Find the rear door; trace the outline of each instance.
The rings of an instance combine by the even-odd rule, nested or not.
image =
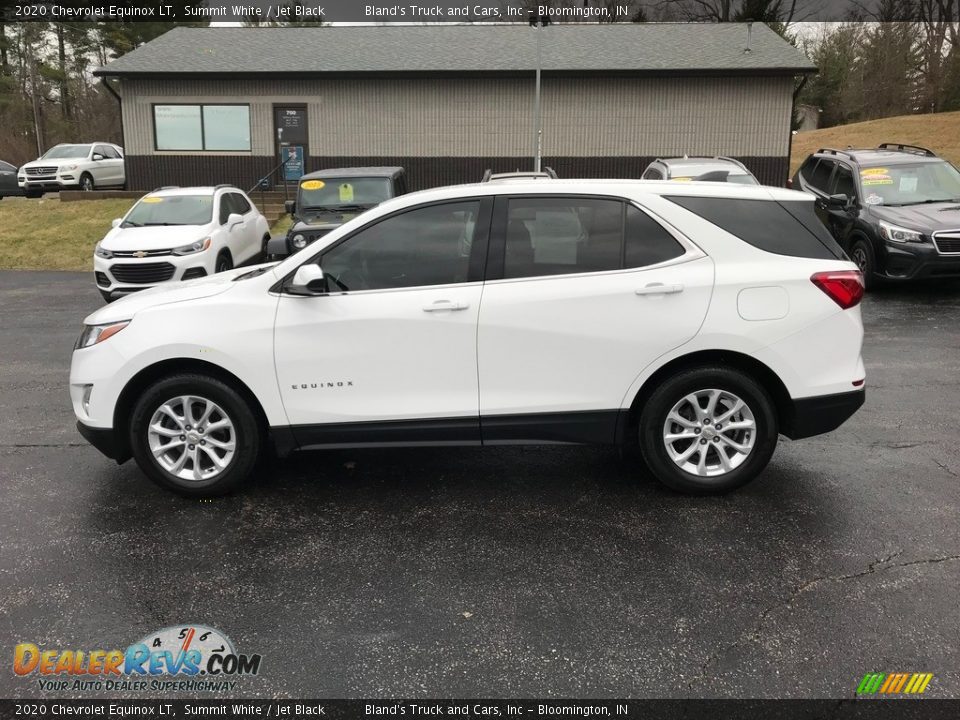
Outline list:
[[[491,233],[490,255],[479,320],[478,343],[481,424],[484,443],[536,440],[613,442],[618,409],[636,376],[660,355],[694,337],[708,309],[713,279],[713,262],[652,214],[618,197],[523,195],[498,198]]]

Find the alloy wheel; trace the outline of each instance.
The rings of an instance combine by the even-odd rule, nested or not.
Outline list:
[[[702,477],[716,477],[725,475],[742,465],[748,458],[753,450],[757,435],[756,421],[753,412],[742,399],[729,391],[717,389],[703,389],[688,394],[676,403],[668,414],[663,426],[663,442],[669,456],[674,463],[685,472]]]
[[[221,407],[209,399],[192,395],[185,395],[169,399],[156,409],[147,428],[149,448],[160,467],[180,479],[192,482],[208,481],[217,477],[228,468],[236,452],[237,436],[234,422]]]

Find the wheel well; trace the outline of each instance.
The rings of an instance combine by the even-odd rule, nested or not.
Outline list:
[[[145,368],[132,377],[121,392],[114,411],[113,428],[129,427],[134,404],[148,386],[163,378],[182,373],[196,373],[213,377],[230,386],[245,398],[257,417],[264,432],[270,427],[261,404],[254,394],[245,383],[232,373],[214,364],[200,360],[184,358],[176,358],[159,362]],[[125,434],[120,440],[126,447],[127,439]]]
[[[672,360],[656,371],[643,383],[631,405],[624,428],[625,432],[638,426],[640,413],[647,400],[657,387],[669,377],[689,368],[706,365],[718,364],[742,371],[758,381],[770,395],[775,407],[781,433],[790,426],[792,419],[792,401],[786,387],[774,371],[758,360],[742,353],[725,350],[712,350],[695,352]]]

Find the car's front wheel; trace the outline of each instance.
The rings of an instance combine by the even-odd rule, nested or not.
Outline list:
[[[93,191],[95,188],[95,184],[93,179],[91,175],[85,172],[80,178],[79,185],[81,190],[87,192]]]
[[[877,281],[876,272],[877,269],[875,256],[872,248],[869,242],[863,238],[858,238],[852,245],[850,251],[850,257],[860,270],[862,274],[865,289],[873,289],[876,285]]]
[[[666,485],[677,491],[696,494],[709,494],[726,492],[742,486],[757,476],[767,465],[777,444],[778,430],[775,408],[768,394],[761,385],[742,372],[728,368],[708,366],[685,370],[668,379],[655,390],[645,404],[640,416],[639,439],[644,458],[655,476]]]
[[[224,250],[218,256],[215,263],[215,273],[220,273],[232,269],[233,265],[231,256],[228,251]]]
[[[130,425],[130,444],[138,465],[148,477],[162,487],[188,497],[212,497],[230,492],[250,477],[256,463],[262,442],[262,432],[255,413],[246,399],[231,386],[216,378],[198,374],[181,374],[158,381],[147,389],[135,404]]]

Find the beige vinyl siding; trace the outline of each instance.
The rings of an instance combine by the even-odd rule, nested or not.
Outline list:
[[[184,80],[172,77],[168,80],[122,80],[124,139],[129,155],[167,154],[154,151],[152,105],[167,103],[249,103],[251,123],[250,153],[188,153],[192,155],[274,155],[273,104],[307,104],[311,156],[517,157],[532,154],[533,78],[400,78],[281,80],[272,79]],[[543,152],[545,156],[602,157],[697,154],[724,154],[744,156],[787,156],[793,81],[788,77],[545,77],[543,83]]]

